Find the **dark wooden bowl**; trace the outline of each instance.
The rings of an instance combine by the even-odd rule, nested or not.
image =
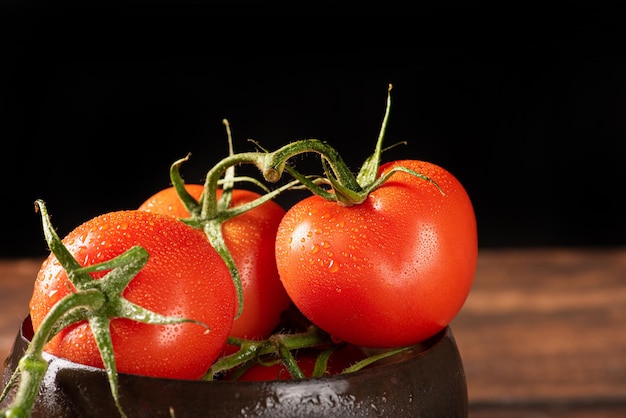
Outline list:
[[[447,418],[467,417],[468,401],[465,375],[459,351],[449,327],[413,350],[388,362],[369,369],[349,374],[310,379],[259,382],[207,381],[193,381],[157,378],[125,374],[119,374],[119,385],[122,407],[129,417],[171,418],[226,417],[393,417]],[[50,364],[32,413],[33,418],[71,417],[108,418],[118,416],[104,371],[45,354]],[[30,319],[26,317],[17,336],[11,353],[5,362],[4,387],[33,335]],[[2,406],[12,399],[12,393]]]

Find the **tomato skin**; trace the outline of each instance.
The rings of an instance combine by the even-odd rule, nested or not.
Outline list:
[[[444,191],[444,195],[431,183],[406,173],[396,173],[383,185],[371,193],[363,204],[345,207],[314,195],[299,202],[289,209],[279,227],[276,242],[276,257],[281,280],[294,303],[311,321],[337,338],[360,346],[379,348],[405,346],[423,341],[448,325],[464,304],[473,282],[478,252],[476,220],[471,202],[465,190],[455,177],[443,168],[427,162],[406,160],[388,163],[380,167],[379,173],[386,172],[394,166],[404,166],[434,179]]]
[[[268,201],[262,205],[223,223],[223,234],[225,243],[238,267],[242,282],[244,302],[244,309],[240,317],[235,320],[231,332],[232,336],[250,339],[263,339],[269,336],[280,321],[280,314],[292,303],[279,278],[274,253],[274,246],[277,228],[286,211],[274,201]],[[138,209],[182,218],[189,218],[189,213],[180,200],[174,188],[170,187],[159,191],[144,202]],[[232,194],[231,207],[242,205],[261,196],[257,193],[242,189],[235,189]],[[204,185],[194,184],[185,184],[186,189],[194,198],[199,199],[204,189]],[[217,199],[221,196],[223,190],[217,189]]]
[[[158,213],[171,216],[178,218],[186,218],[191,216],[180,199],[176,191],[172,186],[161,190],[151,196],[140,205],[138,209],[149,212]],[[186,191],[197,200],[200,198],[204,190],[204,186],[200,184],[185,184]]]
[[[120,211],[102,215],[89,220],[71,231],[62,241],[80,264],[85,266],[112,259],[135,245],[142,245],[149,253],[148,261],[123,292],[125,298],[145,308],[164,315],[189,318],[203,322],[209,326],[209,332],[201,325],[190,323],[171,325],[149,325],[122,318],[112,319],[110,325],[116,363],[119,372],[160,377],[183,379],[196,379],[202,376],[222,351],[234,320],[237,302],[236,293],[229,271],[219,255],[208,242],[204,234],[170,217],[141,211]],[[44,317],[57,301],[74,289],[65,272],[54,255],[50,254],[43,263],[37,276],[30,304],[30,312],[34,330],[38,329]],[[84,321],[65,328],[47,343],[44,351],[86,365],[103,368],[103,364],[88,323]],[[102,277],[103,273],[93,274],[94,279]]]

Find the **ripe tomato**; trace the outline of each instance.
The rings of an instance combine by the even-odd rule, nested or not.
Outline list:
[[[241,276],[243,290],[244,308],[242,313],[235,321],[231,332],[232,336],[249,339],[263,339],[269,336],[280,321],[280,314],[292,303],[279,278],[274,253],[274,246],[277,228],[286,210],[274,201],[269,201],[259,206],[223,223],[223,235],[225,243],[231,254]],[[165,214],[179,218],[186,218],[190,216],[173,187],[159,191],[144,202],[138,209],[151,212]],[[237,188],[232,194],[231,207],[247,203],[259,197],[257,193]],[[185,184],[186,189],[194,198],[199,199],[204,189],[203,185],[195,184]],[[221,196],[222,190],[217,190],[217,199]]]
[[[465,190],[456,178],[443,168],[427,162],[407,160],[388,163],[380,167],[379,175],[395,166],[403,166],[430,177],[443,189],[444,195],[431,183],[403,172],[397,172],[384,184],[372,192],[361,205],[343,206],[314,195],[304,199],[290,208],[281,222],[276,239],[276,257],[281,280],[295,305],[315,324],[337,338],[364,347],[398,347],[418,343],[433,335],[448,325],[462,307],[472,285],[477,259],[477,230],[473,207]]]
[[[237,380],[246,381],[290,380],[292,377],[287,369],[282,362],[270,365],[255,364],[243,373]],[[351,345],[347,346],[334,351],[329,358],[325,375],[333,375],[341,373],[344,369],[367,357],[362,351],[355,346]],[[296,353],[296,360],[300,368],[306,377],[312,377],[319,350],[313,349],[309,349],[302,352]]]
[[[185,323],[173,325],[150,325],[123,318],[111,319],[110,330],[118,372],[183,379],[196,379],[201,377],[221,353],[232,326],[237,304],[236,293],[229,271],[219,255],[209,243],[203,233],[170,217],[141,211],[118,211],[98,216],[77,227],[62,240],[80,265],[87,266],[112,259],[135,245],[143,246],[149,254],[148,262],[130,282],[122,294],[126,299],[145,308],[163,315],[194,319],[208,325],[209,329],[194,323]],[[51,254],[43,263],[37,276],[30,304],[30,312],[34,330],[38,329],[41,322],[51,308],[74,288],[55,256]],[[83,321],[62,329],[46,346],[46,352],[80,363],[102,368],[102,360],[88,323]],[[106,273],[93,273],[94,280],[101,277]]]

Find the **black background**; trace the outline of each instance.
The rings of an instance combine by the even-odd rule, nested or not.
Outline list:
[[[385,153],[383,159],[410,158],[428,160],[447,168],[465,185],[476,208],[480,247],[573,246],[613,246],[626,244],[623,195],[626,183],[626,50],[622,41],[626,22],[621,10],[580,9],[571,14],[541,9],[502,11],[482,8],[424,8],[413,14],[347,13],[323,14],[313,9],[298,14],[273,3],[213,3],[211,9],[192,3],[112,3],[107,6],[80,9],[52,3],[10,3],[2,5],[2,56],[0,87],[2,182],[0,257],[40,256],[48,253],[33,200],[44,199],[60,236],[86,220],[106,211],[135,208],[154,192],[169,185],[169,164],[191,152],[191,158],[181,170],[187,182],[201,182],[209,168],[228,153],[223,118],[230,120],[237,152],[254,150],[249,137],[272,149],[296,139],[317,138],[330,142],[355,171],[374,148],[384,111],[388,84],[393,83],[391,117],[385,144],[409,141]]]

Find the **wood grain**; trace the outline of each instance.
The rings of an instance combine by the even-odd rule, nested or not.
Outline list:
[[[473,289],[465,305],[451,325],[464,362],[470,402],[470,418],[504,417],[509,418],[535,417],[548,418],[614,418],[626,416],[626,248],[587,249],[538,248],[524,249],[481,250]],[[1,260],[0,265],[0,356],[7,356],[21,321],[28,313],[28,302],[36,272],[43,260]]]
[[[534,249],[530,250],[499,250],[481,251],[473,289],[464,307],[452,325],[465,365],[472,416],[480,417],[499,416],[577,417],[626,416],[626,249],[585,250],[559,249]]]
[[[28,306],[34,283],[37,272],[43,260],[21,259],[16,260],[0,260],[0,359],[2,359],[2,365],[0,371],[4,369],[4,360],[8,355],[23,319],[28,315]]]

